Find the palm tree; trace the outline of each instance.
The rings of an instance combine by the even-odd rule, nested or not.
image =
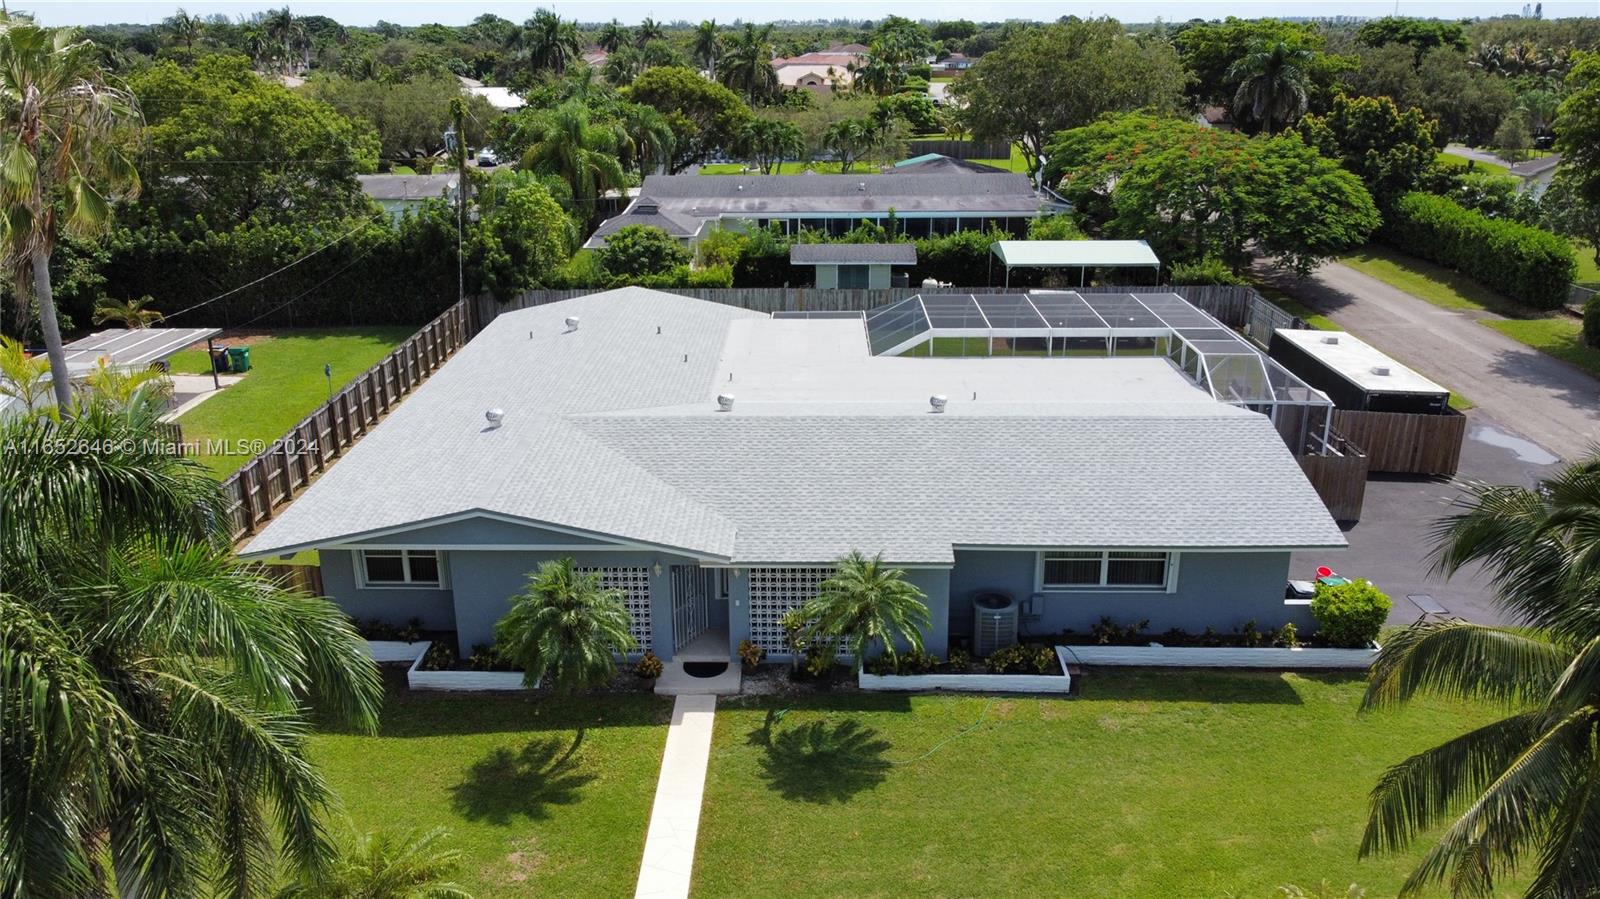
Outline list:
[[[701,22],[694,30],[691,52],[693,59],[705,69],[712,80],[716,80],[716,65],[721,52],[721,40],[715,20],[709,19]]]
[[[8,499],[0,525],[0,708],[0,743],[7,763],[0,767],[0,895],[61,896],[107,895],[113,879],[119,896],[258,895],[275,854],[305,870],[324,866],[335,854],[321,824],[330,792],[305,754],[311,702],[355,728],[373,729],[382,695],[382,682],[346,618],[327,600],[290,592],[233,555],[221,493],[208,471],[164,446],[152,403],[123,406],[90,392],[70,418],[35,412],[0,422],[0,443],[24,449],[0,457],[0,490]],[[51,444],[92,447],[82,454],[40,451]]]
[[[635,46],[641,49],[651,41],[663,38],[665,33],[663,27],[651,17],[645,17],[634,34]]]
[[[617,52],[620,47],[629,42],[629,30],[617,20],[613,19],[601,27],[596,38],[597,45],[609,54]]]
[[[756,117],[746,123],[740,135],[740,145],[744,153],[748,155],[762,174],[771,174],[779,167],[785,158],[797,158],[804,153],[805,143],[803,135],[799,128],[791,123],[766,118]]]
[[[93,322],[97,324],[112,322],[121,323],[126,329],[135,330],[147,328],[151,325],[165,320],[164,314],[157,310],[147,307],[154,299],[146,294],[138,299],[126,300],[117,300],[103,297],[97,304],[93,313]]]
[[[747,22],[744,31],[729,38],[727,51],[723,58],[725,65],[719,77],[726,86],[741,93],[752,103],[759,103],[775,95],[778,89],[777,75],[771,64],[773,24],[758,26]]]
[[[818,595],[801,607],[801,614],[809,623],[807,631],[811,638],[838,639],[853,657],[856,670],[860,670],[870,649],[877,644],[892,661],[896,656],[895,642],[902,639],[915,653],[923,650],[922,631],[930,625],[930,615],[923,592],[905,579],[905,570],[884,566],[881,553],[869,559],[857,550],[837,562],[835,573],[820,585]]]
[[[829,126],[823,134],[823,145],[834,153],[840,164],[841,172],[848,174],[864,155],[870,152],[880,136],[878,123],[870,118],[853,118],[838,121]]]
[[[616,129],[603,127],[591,121],[588,109],[579,101],[569,100],[549,112],[541,114],[529,127],[530,145],[522,157],[520,168],[542,174],[553,174],[563,179],[571,188],[574,203],[586,219],[595,217],[599,195],[604,191],[625,184],[625,177],[618,159],[619,136]]]
[[[649,174],[670,163],[675,138],[669,121],[662,112],[645,104],[628,103],[620,105],[621,130],[626,139],[626,158],[631,167],[641,175]]]
[[[278,899],[444,899],[472,899],[472,895],[448,879],[460,868],[460,851],[439,845],[449,839],[450,833],[440,827],[419,834],[415,831],[371,833],[352,838],[339,847],[338,857],[325,871],[311,874],[297,871],[291,884],[277,891]]]
[[[544,70],[560,76],[581,54],[580,38],[575,22],[561,20],[555,12],[538,8],[532,18],[528,19],[515,38],[526,55],[530,69],[535,75]]]
[[[1234,113],[1242,121],[1258,123],[1270,134],[1290,125],[1304,113],[1307,107],[1310,82],[1309,67],[1314,58],[1312,51],[1279,41],[1270,43],[1264,41],[1257,43],[1247,55],[1238,60],[1228,69],[1227,77],[1240,82],[1234,98]]]
[[[495,626],[496,647],[502,656],[523,666],[525,684],[532,686],[547,678],[555,690],[568,693],[606,683],[616,672],[615,655],[633,650],[637,646],[629,631],[631,619],[619,590],[601,588],[599,573],[579,573],[571,558],[543,562],[520,594],[512,599],[511,609]]]
[[[0,159],[7,160],[0,168],[0,260],[16,282],[18,296],[28,295],[29,279],[51,368],[62,375],[52,381],[60,410],[71,408],[66,362],[48,264],[61,228],[77,236],[92,236],[108,229],[114,200],[137,195],[140,181],[118,135],[141,122],[133,95],[108,83],[105,72],[97,65],[94,44],[65,29],[48,29],[0,14]]]
[[[1427,695],[1484,702],[1504,709],[1508,716],[1408,758],[1388,770],[1374,789],[1361,855],[1404,850],[1424,832],[1444,828],[1408,879],[1402,894],[1413,895],[1431,884],[1447,884],[1453,895],[1487,895],[1498,879],[1532,868],[1528,896],[1587,896],[1600,889],[1600,741],[1600,525],[1600,455],[1572,465],[1533,488],[1475,485],[1456,501],[1457,511],[1438,522],[1434,564],[1448,576],[1471,562],[1487,563],[1501,606],[1521,627],[1498,627],[1458,621],[1413,625],[1387,637],[1371,673],[1364,708],[1382,708]]]
[[[179,7],[173,16],[167,18],[163,24],[176,41],[183,43],[186,49],[192,50],[195,42],[201,37],[204,29],[204,23],[199,17],[188,14],[183,8]]]
[[[21,342],[0,334],[0,395],[16,399],[29,411],[34,410],[50,391],[49,375],[50,367],[48,359],[29,355]]]
[[[310,44],[308,34],[301,20],[294,16],[287,6],[280,9],[269,11],[261,21],[264,36],[275,44],[274,55],[281,47],[280,66],[283,74],[292,74],[294,69],[294,56],[301,55],[303,63]]]

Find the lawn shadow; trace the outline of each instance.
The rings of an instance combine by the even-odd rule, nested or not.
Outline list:
[[[883,757],[892,744],[880,738],[878,730],[862,725],[856,718],[847,718],[832,725],[822,720],[787,728],[780,728],[782,711],[768,710],[763,726],[750,732],[747,742],[765,749],[761,762],[762,775],[771,789],[787,800],[823,804],[848,801],[858,793],[882,783],[892,764]]]
[[[504,747],[495,749],[473,764],[462,782],[451,789],[453,809],[469,820],[481,820],[500,825],[508,824],[515,816],[541,820],[548,816],[550,805],[571,805],[579,800],[579,791],[595,777],[580,771],[576,756],[585,736],[581,729],[569,744],[563,739],[552,737],[531,739],[519,753]]]
[[[1081,681],[1081,695],[1073,702],[1198,702],[1222,704],[1262,704],[1303,705],[1303,700],[1281,670],[1224,670],[1201,668],[1110,668],[1101,666],[1088,668]],[[1332,683],[1353,679],[1365,680],[1365,672],[1296,671],[1296,676]]]

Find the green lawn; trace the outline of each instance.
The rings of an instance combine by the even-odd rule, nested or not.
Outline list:
[[[1600,378],[1600,349],[1584,345],[1581,334],[1582,326],[1578,319],[1566,316],[1554,316],[1546,318],[1524,319],[1484,320],[1483,324],[1511,338],[1586,371]]]
[[[1508,177],[1512,177],[1509,170],[1506,166],[1469,159],[1449,153],[1441,152],[1436,156],[1438,163],[1442,166],[1456,168],[1465,168],[1472,162],[1472,171],[1502,175]]]
[[[651,695],[592,695],[570,700],[544,695],[408,693],[397,689],[388,696],[378,737],[321,732],[311,737],[311,753],[340,800],[336,818],[347,817],[358,831],[446,828],[464,860],[456,880],[478,897],[584,896],[631,896],[635,886],[671,705]]]
[[[1592,246],[1581,241],[1573,240],[1572,244],[1577,257],[1579,270],[1577,283],[1583,286],[1595,289],[1600,289],[1600,266],[1595,259],[1595,251]]]
[[[1372,715],[1356,714],[1364,680],[1356,675],[1097,670],[1085,678],[1080,699],[845,694],[724,702],[718,710],[695,868],[695,893],[708,896],[778,894],[877,896],[979,894],[1171,897],[1214,896],[1269,897],[1282,885],[1359,884],[1372,896],[1391,896],[1420,853],[1357,862],[1368,792],[1386,766],[1490,719],[1483,709],[1441,703]],[[768,745],[763,736],[765,712],[788,707]]]
[[[179,418],[185,440],[201,444],[200,460],[220,476],[232,473],[306,416],[328,400],[328,387],[323,364],[331,362],[333,387],[335,391],[375,364],[417,330],[409,326],[350,329],[314,329],[278,331],[267,337],[250,341],[252,370],[240,381]],[[203,349],[180,351],[170,360],[173,373],[208,373],[209,363]],[[206,440],[223,442],[231,452],[204,453]]]

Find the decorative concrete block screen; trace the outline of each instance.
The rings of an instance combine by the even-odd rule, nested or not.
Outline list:
[[[786,613],[816,596],[820,584],[833,573],[833,569],[826,567],[749,568],[749,594],[750,640],[770,653],[788,654],[782,622]]]
[[[615,566],[583,567],[576,569],[583,573],[599,573],[602,588],[621,590],[624,594],[624,604],[631,617],[630,632],[637,642],[640,651],[652,649],[651,630],[651,609],[650,569],[644,566]]]

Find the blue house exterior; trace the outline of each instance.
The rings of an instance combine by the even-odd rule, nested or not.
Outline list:
[[[454,632],[459,652],[493,641],[494,626],[542,562],[568,558],[623,595],[639,646],[669,661],[686,653],[732,656],[746,639],[783,658],[783,616],[813,596],[838,559],[852,551],[881,556],[924,593],[931,617],[924,646],[937,655],[972,643],[975,596],[1000,592],[1018,601],[1023,635],[1087,632],[1101,618],[1161,630],[1314,628],[1306,607],[1283,598],[1292,551],[1341,548],[1345,541],[1269,420],[1257,412],[1218,403],[1163,356],[949,359],[874,355],[860,319],[783,319],[653,291],[626,289],[501,315],[251,542],[244,554],[255,558],[319,549],[325,592],[350,616]]]

